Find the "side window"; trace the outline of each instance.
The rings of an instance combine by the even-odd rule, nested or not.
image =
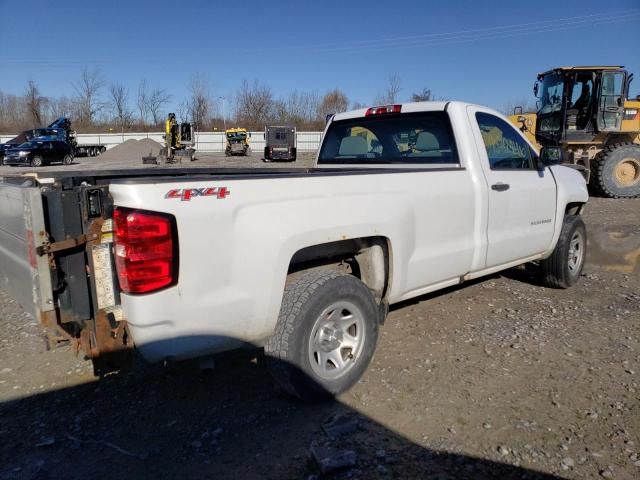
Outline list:
[[[477,112],[476,117],[482,136],[487,153],[491,169],[530,169],[534,168],[530,145],[518,134],[514,127],[496,116],[481,112]]]

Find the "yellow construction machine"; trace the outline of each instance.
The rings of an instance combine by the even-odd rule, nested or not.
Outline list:
[[[554,68],[538,75],[533,92],[538,98],[536,115],[516,113],[509,119],[531,138],[533,134],[537,143],[543,147],[560,147],[559,161],[578,165],[583,171],[593,192],[612,198],[627,198],[640,196],[640,95],[630,96],[630,87],[633,76],[621,66],[571,66]]]
[[[183,158],[193,162],[195,153],[194,144],[193,128],[191,124],[186,122],[182,123],[178,123],[174,113],[169,113],[165,125],[164,146],[161,150],[158,157],[158,163],[182,163]]]
[[[239,155],[249,155],[251,151],[249,144],[249,140],[252,134],[244,128],[232,128],[225,130],[226,141],[225,154],[226,156]]]

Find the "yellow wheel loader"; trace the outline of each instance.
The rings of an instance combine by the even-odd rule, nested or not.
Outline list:
[[[539,74],[533,92],[538,98],[535,118],[526,114],[514,114],[509,119],[529,136],[534,132],[537,143],[543,147],[560,147],[559,161],[578,165],[583,171],[593,192],[612,198],[627,198],[640,196],[640,95],[630,96],[630,87],[633,76],[621,66],[574,66],[555,68]]]

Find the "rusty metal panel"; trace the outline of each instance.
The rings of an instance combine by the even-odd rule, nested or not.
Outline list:
[[[0,182],[0,287],[7,292],[30,314],[37,320],[41,320],[46,312],[54,310],[50,272],[47,256],[39,256],[35,250],[46,243],[45,223],[41,193],[39,187],[31,186],[28,181],[23,185],[17,185]]]

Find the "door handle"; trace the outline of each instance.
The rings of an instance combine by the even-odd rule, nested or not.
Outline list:
[[[494,184],[491,187],[492,190],[499,191],[499,192],[508,190],[510,188],[510,184],[500,183],[501,182]]]

